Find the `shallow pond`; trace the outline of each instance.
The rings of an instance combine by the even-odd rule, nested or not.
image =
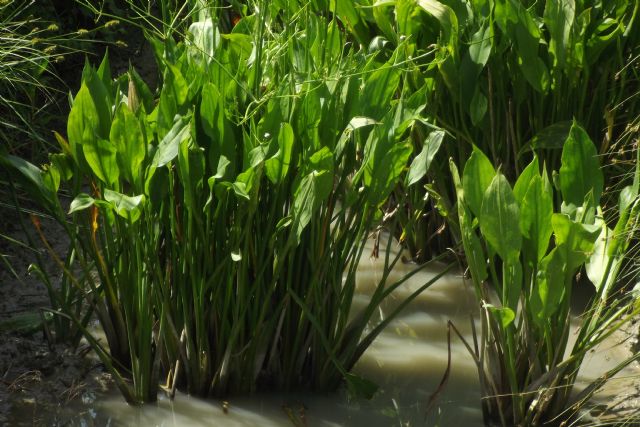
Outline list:
[[[480,393],[475,365],[460,339],[452,334],[450,343],[451,371],[447,384],[430,406],[430,397],[437,389],[446,368],[448,356],[447,321],[451,321],[471,341],[471,320],[475,310],[474,294],[469,282],[465,283],[457,272],[445,276],[422,294],[393,321],[374,342],[354,368],[357,373],[377,383],[381,389],[372,400],[349,400],[344,390],[331,394],[260,394],[249,397],[232,397],[226,401],[194,398],[178,393],[173,401],[160,394],[158,403],[139,408],[128,406],[118,393],[96,399],[92,405],[67,421],[70,425],[153,426],[282,426],[292,425],[309,426],[411,426],[418,425],[467,426],[482,425]],[[583,380],[596,377],[625,357],[625,349],[613,340],[588,357],[581,376]],[[383,259],[371,259],[367,248],[360,264],[357,296],[353,308],[363,307],[380,278]],[[430,268],[417,274],[395,292],[378,313],[382,317],[405,297],[437,274],[437,268]],[[614,381],[599,397],[603,400],[613,398],[626,386]],[[391,283],[413,269],[415,265],[399,264],[390,276]],[[635,368],[627,368],[621,376],[637,375],[640,371]]]

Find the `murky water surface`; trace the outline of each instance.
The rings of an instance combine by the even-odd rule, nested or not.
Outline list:
[[[355,367],[357,373],[377,383],[381,390],[371,401],[361,400],[349,401],[344,390],[329,395],[307,394],[260,394],[249,397],[234,397],[225,402],[209,399],[205,400],[178,394],[173,401],[160,394],[158,404],[137,408],[126,405],[118,394],[96,401],[93,409],[76,418],[71,424],[78,425],[146,426],[278,426],[296,425],[317,426],[407,426],[422,425],[467,426],[483,425],[480,407],[480,393],[475,365],[460,339],[452,334],[449,347],[447,337],[447,321],[451,320],[471,342],[471,323],[475,310],[474,296],[470,283],[465,284],[456,272],[445,276],[421,295],[395,319],[375,341]],[[353,308],[363,307],[380,278],[383,259],[373,260],[369,258],[370,251],[366,250],[359,271],[359,293]],[[581,376],[585,378],[594,378],[623,358],[623,350],[612,344],[590,355]],[[430,268],[416,275],[395,292],[381,308],[380,316],[387,314],[404,298],[438,273],[437,268]],[[441,380],[446,368],[449,349],[451,353],[451,371],[447,385],[428,409],[428,402]],[[416,266],[400,264],[390,276],[391,283]],[[610,387],[603,395],[619,393],[615,387]]]

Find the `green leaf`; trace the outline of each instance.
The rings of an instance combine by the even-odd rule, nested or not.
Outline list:
[[[546,93],[548,89],[550,81],[549,72],[547,67],[542,59],[537,56],[532,58],[524,57],[519,58],[519,67],[524,76],[529,83],[537,92]]]
[[[81,167],[85,166],[84,156],[80,147],[86,143],[91,143],[97,137],[99,126],[99,120],[97,110],[86,85],[83,83],[80,89],[74,100],[67,122],[67,131],[70,150],[75,162]]]
[[[208,64],[213,60],[216,50],[220,44],[221,40],[220,32],[211,19],[211,18],[192,23],[188,30],[188,37],[195,48],[190,51],[197,55],[201,55]]]
[[[141,214],[141,209],[145,199],[145,195],[129,196],[105,188],[104,195],[104,199],[109,202],[118,215],[133,222],[137,221]]]
[[[177,163],[178,167],[178,171],[184,192],[184,202],[187,207],[193,211],[196,211],[201,208],[197,202],[204,186],[205,162],[205,158],[201,149],[191,143],[191,140],[185,139],[180,143]]]
[[[280,128],[277,138],[278,146],[279,148],[276,154],[265,162],[265,174],[272,183],[277,184],[284,180],[288,172],[290,166],[294,140],[294,135],[292,127],[287,123],[283,123]]]
[[[499,320],[503,328],[507,327],[514,321],[515,317],[515,312],[508,307],[497,307],[493,305],[489,304],[485,304],[484,307],[491,313],[495,316],[495,318]]]
[[[170,130],[175,123],[175,116],[183,113],[189,92],[189,86],[179,69],[169,63],[165,63],[164,82],[160,95],[157,124],[159,137],[163,138]]]
[[[567,57],[572,47],[570,39],[574,22],[576,7],[575,0],[555,0],[546,2],[544,13],[544,22],[550,34],[549,51],[554,56],[554,65],[563,68],[567,65]]]
[[[540,31],[532,14],[525,4],[517,0],[496,0],[494,12],[495,21],[508,40],[515,45],[518,57],[518,65],[525,78],[536,91],[543,93],[547,91],[549,84],[549,73],[544,61],[538,56],[538,50],[541,38]]]
[[[142,104],[146,113],[153,111],[154,105],[154,97],[151,91],[147,85],[142,78],[134,68],[129,69],[129,76],[130,82],[129,84],[133,86],[138,97],[142,102]]]
[[[458,20],[456,15],[450,7],[444,4],[434,0],[417,0],[418,6],[438,20],[440,24],[444,39],[449,47],[451,53],[456,53],[459,36],[458,33]]]
[[[112,83],[112,78],[110,68],[110,63],[109,61],[108,48],[96,73],[97,76],[100,80],[105,88],[110,88]]]
[[[553,214],[551,219],[557,248],[563,252],[563,255],[568,265],[567,271],[570,275],[587,260],[593,252],[595,243],[601,230],[597,224],[582,224],[571,220],[568,215],[560,214]]]
[[[43,182],[46,188],[53,194],[57,193],[59,188],[61,175],[61,171],[52,163],[44,166],[44,171],[43,169],[42,176]]]
[[[336,158],[340,158],[345,148],[347,143],[351,138],[352,134],[358,129],[365,127],[375,125],[380,123],[368,117],[357,116],[352,118],[347,126],[346,126],[339,139],[335,150]]]
[[[201,92],[202,100],[200,106],[200,117],[203,129],[205,133],[209,138],[208,144],[201,144],[208,149],[208,156],[209,164],[217,166],[220,155],[226,157],[229,162],[229,174],[233,174],[236,169],[235,161],[236,157],[236,143],[232,128],[228,120],[225,115],[224,103],[223,98],[217,87],[211,83],[206,83],[203,87]]]
[[[380,120],[387,110],[390,103],[399,85],[401,72],[397,68],[392,65],[393,57],[390,61],[370,74],[365,83],[361,96],[359,105],[361,106],[363,115],[378,120]]]
[[[117,150],[116,158],[121,171],[132,184],[136,184],[139,189],[142,184],[143,173],[141,166],[145,158],[146,152],[146,146],[139,120],[137,118],[123,102],[119,107],[111,127],[110,136],[110,140]]]
[[[52,204],[55,204],[56,198],[55,194],[50,188],[45,185],[43,178],[43,171],[31,163],[19,157],[1,153],[0,151],[0,165],[9,170],[12,169],[18,173],[16,177],[30,196],[36,198],[46,209],[50,208]]]
[[[235,182],[231,184],[231,187],[237,197],[249,201],[252,199],[248,193],[246,183],[242,182]]]
[[[620,261],[620,257],[611,258],[608,248],[612,242],[613,230],[609,229],[604,221],[597,220],[601,227],[601,231],[593,248],[593,252],[585,266],[586,274],[595,287],[597,293],[599,292],[603,284],[607,283],[613,276],[612,272],[616,270]]]
[[[492,47],[492,42],[491,27],[488,22],[485,22],[481,28],[472,36],[469,48],[469,54],[471,59],[474,63],[482,66],[483,67],[485,66],[490,56]]]
[[[110,141],[102,139],[95,139],[82,146],[84,155],[88,164],[95,175],[107,185],[112,185],[117,182],[120,172],[117,164],[116,153],[117,149]]]
[[[549,319],[557,310],[564,297],[566,291],[565,286],[571,281],[567,281],[567,265],[562,248],[557,247],[541,260],[535,280],[534,287],[531,297],[531,305],[535,320],[541,325],[549,325]]]
[[[295,192],[293,206],[293,231],[297,242],[299,242],[303,231],[310,222],[313,215],[321,205],[325,198],[330,192],[331,188],[326,186],[327,180],[322,177],[330,176],[330,172],[326,171],[315,171],[315,170],[303,177],[298,188]]]
[[[533,159],[521,173],[516,182],[513,189],[514,195],[519,204],[522,205],[523,200],[526,193],[533,178],[540,175],[539,168],[539,161],[536,155]]]
[[[396,41],[397,37],[392,24],[392,20],[390,16],[394,10],[389,8],[389,6],[393,6],[395,2],[386,0],[377,0],[373,5],[372,10],[374,18],[378,27],[382,32],[387,39],[392,41]]]
[[[561,192],[565,204],[577,207],[582,206],[588,194],[592,193],[594,206],[598,207],[604,184],[604,180],[597,154],[597,149],[584,130],[574,121],[563,149],[559,174]]]
[[[69,214],[86,209],[94,205],[95,199],[86,193],[82,193],[77,196],[73,200],[70,205]]]
[[[553,214],[553,205],[552,194],[545,190],[542,178],[538,174],[532,178],[527,191],[520,204],[520,228],[523,236],[525,237],[523,246],[526,259],[532,264],[539,262],[544,256],[549,245],[549,240],[553,231],[551,223],[551,219]]]
[[[108,138],[111,121],[112,107],[114,103],[111,94],[111,88],[110,73],[104,68],[108,66],[108,58],[106,58],[101,65],[101,69],[98,73],[91,66],[85,66],[85,70],[83,70],[83,84],[87,87],[95,107],[98,119],[98,126],[95,130],[95,134],[104,139]]]
[[[499,172],[494,178],[484,194],[479,221],[482,233],[488,242],[504,261],[508,261],[516,259],[520,251],[522,244],[522,238],[519,227],[519,222],[520,212],[512,190],[505,177]]]
[[[496,173],[489,159],[478,149],[475,146],[473,151],[466,163],[464,168],[462,181],[464,192],[464,196],[465,200],[472,212],[476,217],[480,217],[481,211],[482,201],[486,190],[491,183]]]
[[[357,3],[350,1],[339,1],[335,2],[329,2],[330,7],[332,12],[339,16],[345,23],[345,25],[361,45],[366,45],[370,37],[369,35],[369,31],[363,19],[361,18],[357,8],[356,10]]]
[[[293,235],[299,243],[302,233],[311,220],[314,213],[319,209],[322,204],[330,194],[333,187],[333,175],[334,171],[333,162],[333,155],[326,146],[309,158],[309,164],[312,170],[302,178],[294,193],[293,208]]]
[[[232,187],[237,196],[245,199],[248,201],[252,200],[251,194],[257,192],[260,182],[259,177],[259,173],[262,169],[262,167],[254,168],[255,167],[250,167],[241,173],[236,177],[236,181],[232,185]]]
[[[568,136],[573,123],[572,121],[561,121],[553,124],[539,131],[529,143],[532,149],[561,149],[563,146]]]
[[[367,158],[364,166],[365,176],[365,186],[368,187],[368,202],[373,206],[378,206],[386,201],[387,197],[393,189],[405,168],[413,149],[412,145],[405,141],[396,143],[387,149],[382,149],[386,144],[377,144],[377,147],[373,150],[373,154]]]
[[[486,262],[482,245],[473,227],[472,216],[466,204],[465,195],[459,175],[458,170],[452,158],[449,163],[456,190],[459,221],[465,255],[474,281],[478,284],[482,283],[487,277]]]
[[[476,86],[470,105],[470,114],[471,120],[473,125],[476,126],[483,120],[486,114],[488,106],[488,100],[482,92],[479,86]]]
[[[180,116],[176,116],[173,126],[170,130],[160,142],[158,146],[152,161],[152,165],[156,167],[161,167],[172,161],[178,154],[180,144],[186,139],[191,137],[190,132],[190,123],[191,115],[182,117]]]
[[[439,150],[444,136],[444,131],[438,130],[430,133],[425,140],[421,152],[413,160],[409,169],[406,181],[408,187],[420,181],[427,173],[435,156]]]

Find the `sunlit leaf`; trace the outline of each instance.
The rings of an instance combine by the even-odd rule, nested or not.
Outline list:
[[[522,243],[522,238],[519,227],[520,210],[507,179],[499,172],[493,179],[491,183],[485,192],[482,203],[481,214],[479,218],[482,234],[493,248],[500,256],[504,260],[511,260],[515,259],[520,251]]]
[[[421,151],[413,160],[410,166],[406,181],[407,181],[407,186],[410,186],[421,180],[427,173],[435,156],[439,150],[441,144],[444,137],[444,131],[432,131],[425,140]]]
[[[489,159],[478,149],[474,148],[474,150],[465,164],[463,173],[462,182],[465,200],[472,212],[476,217],[480,217],[483,197],[486,190],[491,183],[496,173]]]
[[[598,206],[602,192],[604,181],[596,148],[584,129],[574,122],[571,128],[562,152],[562,165],[559,170],[560,186],[564,203],[568,205],[581,206],[590,192],[591,192],[593,204]]]

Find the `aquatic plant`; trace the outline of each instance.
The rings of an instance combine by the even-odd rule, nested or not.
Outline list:
[[[546,170],[535,157],[518,178],[513,188],[501,172],[494,169],[489,159],[476,147],[465,166],[461,178],[453,161],[451,167],[456,187],[458,213],[465,254],[482,311],[480,341],[467,345],[476,362],[483,392],[483,410],[486,422],[504,425],[536,425],[570,418],[607,379],[639,356],[633,357],[609,372],[578,395],[572,394],[574,382],[585,354],[630,319],[639,309],[634,297],[620,292],[616,285],[620,265],[638,228],[640,201],[638,197],[638,168],[632,185],[620,192],[618,220],[613,229],[607,226],[599,206],[603,188],[603,178],[595,147],[583,129],[574,122],[563,145],[561,166],[551,182]],[[583,271],[597,292],[581,317],[575,345],[568,344],[571,319],[570,302],[575,286],[587,284],[579,283],[576,274]]]
[[[560,166],[560,147],[557,143],[567,135],[573,119],[577,119],[597,143],[597,151],[602,155],[623,134],[626,124],[637,116],[637,107],[624,99],[639,90],[638,66],[632,66],[640,44],[639,4],[633,1],[527,0],[456,0],[452,1],[416,0],[376,1],[357,0],[348,2],[317,2],[319,9],[325,8],[335,13],[354,40],[364,46],[382,46],[392,50],[402,43],[417,67],[404,83],[416,89],[426,85],[426,107],[423,114],[426,120],[447,132],[455,142],[445,144],[438,160],[428,176],[412,189],[401,188],[411,194],[398,233],[417,259],[428,259],[431,253],[440,253],[459,240],[459,232],[451,206],[455,199],[445,160],[451,156],[461,166],[477,145],[495,164],[501,164],[503,174],[512,181],[525,168],[531,150],[552,169]],[[424,50],[435,50],[433,55],[423,56]],[[444,213],[446,221],[437,217]]]
[[[67,126],[67,138],[57,135],[62,151],[44,171],[30,166],[22,176],[59,212],[58,185],[61,181],[72,195],[70,236],[76,244],[83,271],[95,271],[98,281],[83,280],[85,300],[95,312],[107,336],[108,351],[85,328],[85,334],[116,379],[128,402],[137,403],[155,399],[160,375],[166,375],[169,390],[184,385],[189,392],[202,395],[254,390],[259,387],[334,389],[344,380],[353,393],[371,395],[372,384],[348,372],[393,315],[372,326],[369,322],[379,304],[410,275],[393,284],[387,283],[388,274],[400,257],[387,255],[383,277],[366,310],[351,318],[356,269],[369,233],[394,223],[394,207],[386,201],[406,170],[413,148],[412,131],[425,104],[422,90],[409,96],[400,86],[405,59],[402,48],[386,54],[344,49],[344,37],[336,23],[309,12],[269,40],[262,40],[266,15],[248,16],[239,21],[230,34],[221,34],[206,10],[191,26],[185,43],[152,40],[163,77],[158,103],[133,69],[126,75],[112,80],[107,56],[97,70],[87,64],[79,92],[75,95]],[[427,163],[415,162],[407,173],[419,177],[426,173]],[[9,157],[4,163],[23,173],[20,159]],[[437,276],[400,305],[398,311],[435,280]],[[64,272],[73,278],[76,272],[69,268]]]

